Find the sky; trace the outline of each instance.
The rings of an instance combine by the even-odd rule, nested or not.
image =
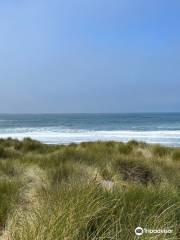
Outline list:
[[[176,112],[180,110],[180,0],[174,0],[85,0],[0,0],[0,113],[82,113],[111,112]]]

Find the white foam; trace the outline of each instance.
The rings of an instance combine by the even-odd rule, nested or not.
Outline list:
[[[0,138],[6,138],[10,137],[20,139],[20,140],[26,137],[29,137],[40,141],[45,143],[54,144],[65,144],[73,142],[77,143],[85,141],[106,141],[110,140],[127,142],[128,141],[134,139],[139,141],[143,141],[151,143],[157,143],[174,146],[180,146],[180,130],[174,131],[169,130],[163,131],[96,131],[92,130],[92,131],[78,129],[76,130],[72,129],[54,128],[17,128],[15,129],[6,129],[0,132]]]

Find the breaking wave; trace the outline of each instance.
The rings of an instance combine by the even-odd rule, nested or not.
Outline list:
[[[150,143],[157,143],[166,145],[171,146],[180,146],[180,130],[175,130],[147,131],[141,131],[121,130],[111,131],[113,130],[105,131],[87,130],[62,128],[60,127],[53,127],[39,128],[33,127],[35,128],[13,128],[5,129],[1,130],[0,134],[0,138],[6,138],[10,137],[20,139],[20,140],[26,137],[30,137],[30,138],[38,140],[44,143],[53,144],[59,144],[78,143],[86,141],[110,141],[108,140],[121,141],[126,142],[133,139],[140,141],[144,141]]]

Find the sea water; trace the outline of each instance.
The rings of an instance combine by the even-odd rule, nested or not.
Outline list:
[[[126,142],[133,139],[150,143],[158,143],[170,146],[180,146],[180,113],[126,113],[122,114],[0,114],[0,138],[6,138],[10,137],[20,139],[28,137],[50,144],[60,144],[77,143],[85,141],[106,141],[110,140]]]

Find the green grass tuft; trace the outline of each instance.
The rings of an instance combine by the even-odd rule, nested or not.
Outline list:
[[[180,149],[178,149],[174,151],[172,155],[173,160],[178,161],[180,161]]]

